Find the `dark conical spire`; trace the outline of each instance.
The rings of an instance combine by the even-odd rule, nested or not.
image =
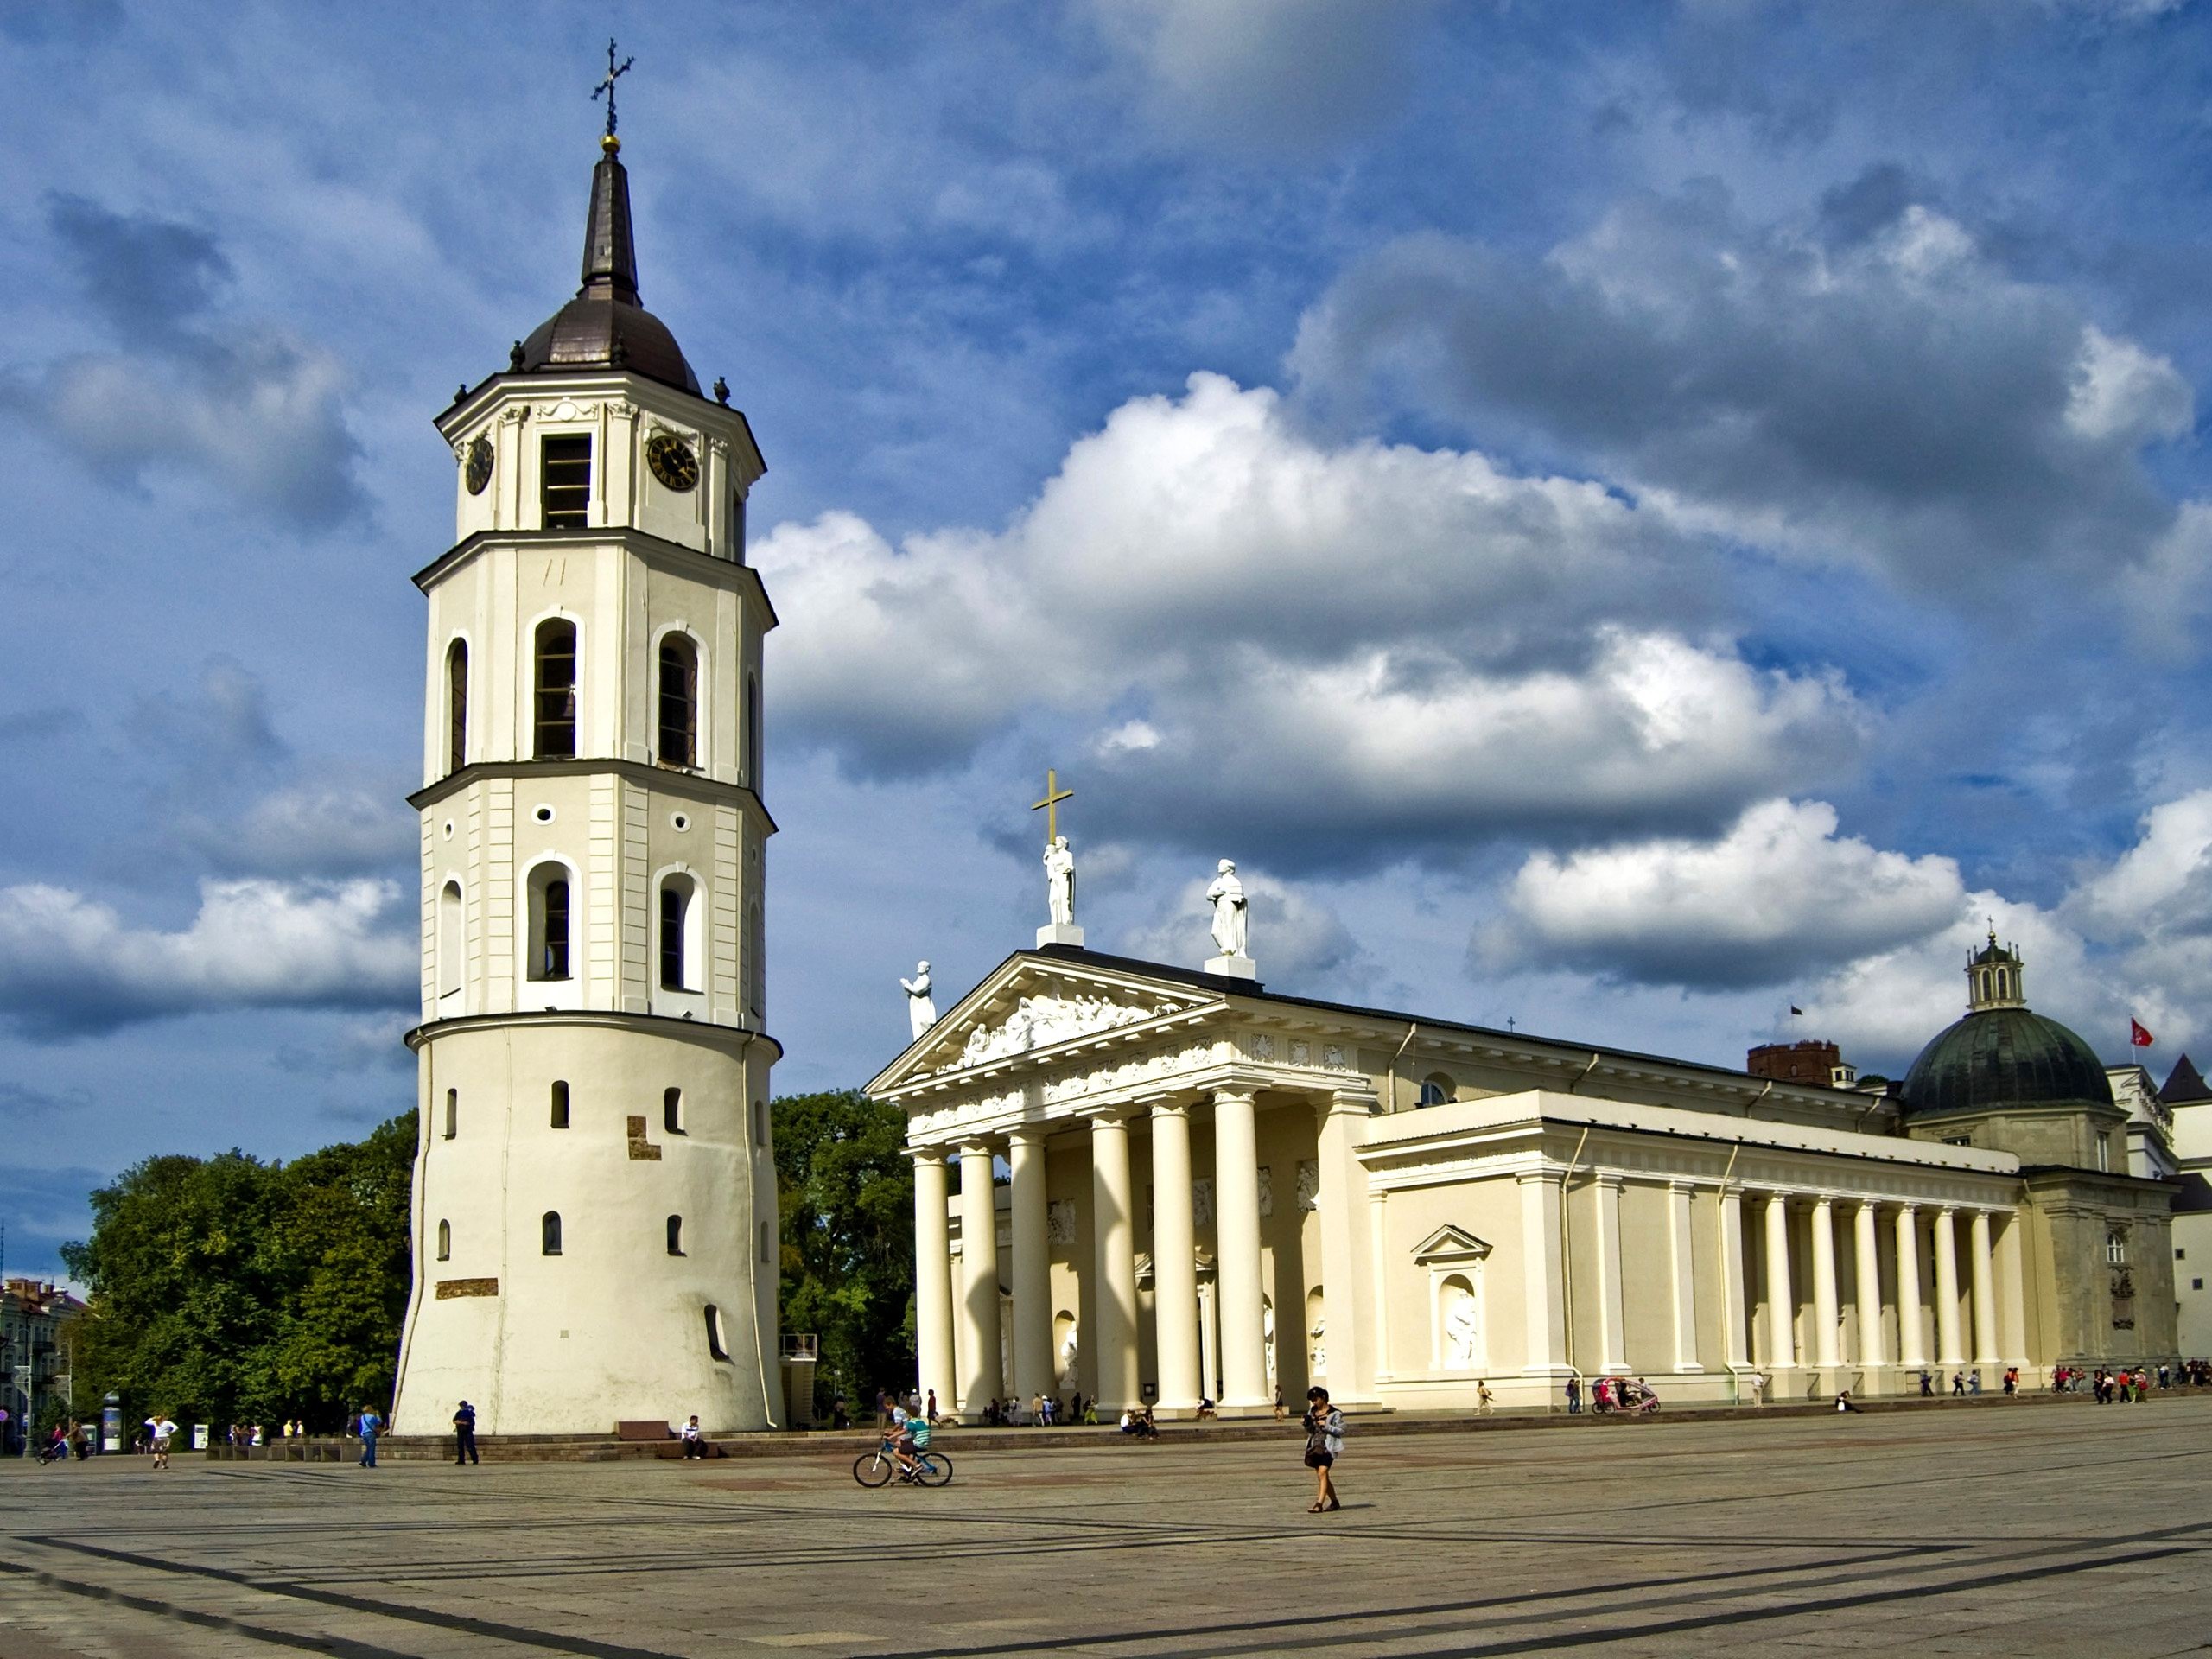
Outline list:
[[[580,289],[575,296],[531,334],[511,358],[510,372],[557,372],[582,368],[615,368],[634,372],[698,395],[699,383],[671,332],[640,303],[626,171],[619,159],[620,141],[610,134],[601,139],[602,156],[594,168],[588,207]]]
[[[610,135],[602,139],[603,156],[594,168],[587,224],[582,274],[582,295],[608,297],[634,305],[639,303],[636,261],[626,173],[619,159],[620,140]]]

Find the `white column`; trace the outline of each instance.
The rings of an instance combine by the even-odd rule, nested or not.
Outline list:
[[[1363,1214],[1368,1185],[1356,1154],[1376,1103],[1370,1096],[1337,1093],[1320,1103],[1317,1137],[1317,1189],[1314,1199],[1319,1233],[1326,1373],[1320,1380],[1330,1389],[1333,1404],[1373,1401],[1374,1351],[1366,1300],[1357,1288],[1367,1282],[1371,1230]],[[1278,1332],[1291,1332],[1300,1344],[1308,1340],[1303,1305],[1278,1313]]]
[[[1741,1188],[1728,1186],[1720,1194],[1722,1276],[1726,1312],[1725,1354],[1730,1366],[1748,1366],[1750,1317],[1745,1267]]]
[[[1986,1210],[1974,1211],[1969,1225],[1975,1363],[1986,1366],[1997,1365],[2000,1358],[1997,1331],[1997,1304],[1992,1249],[1991,1216]],[[1986,1388],[1999,1379],[1986,1375],[1982,1382]]]
[[[1833,1199],[1824,1195],[1814,1200],[1809,1214],[1813,1277],[1814,1356],[1831,1383],[1840,1367],[1840,1295],[1835,1254]]]
[[[1860,1200],[1853,1214],[1858,1358],[1859,1365],[1870,1374],[1884,1365],[1883,1302],[1880,1289],[1876,1205],[1870,1200]]]
[[[950,1191],[945,1153],[940,1148],[922,1148],[913,1154],[915,1170],[916,1306],[918,1363],[917,1390],[925,1396],[935,1390],[942,1409],[951,1410],[956,1403],[952,1294],[950,1250],[949,1205]]]
[[[1252,1409],[1272,1405],[1266,1382],[1260,1217],[1258,1202],[1255,1108],[1251,1093],[1224,1090],[1214,1094],[1217,1246],[1217,1282],[1220,1292],[1223,1409]]]
[[[1620,1205],[1624,1182],[1619,1175],[1600,1173],[1596,1177],[1592,1201],[1599,1287],[1598,1307],[1599,1370],[1606,1374],[1625,1374],[1629,1370],[1624,1353],[1624,1319],[1621,1265]]]
[[[1938,1363],[1947,1368],[1964,1365],[1966,1358],[1961,1340],[1960,1297],[1953,1209],[1947,1205],[1937,1211],[1934,1224],[1933,1247],[1936,1280],[1936,1313],[1938,1330]]]
[[[1779,1191],[1768,1192],[1764,1208],[1766,1249],[1764,1286],[1769,1322],[1768,1368],[1776,1373],[1796,1369],[1795,1330],[1795,1295],[1790,1268],[1788,1211],[1785,1195]]]
[[[1014,1132],[1009,1138],[1009,1161],[1012,1173],[1010,1285],[1012,1296],[1014,1392],[1024,1404],[1037,1394],[1058,1392],[1052,1350],[1050,1252],[1046,1154],[1043,1128],[1033,1128]]]
[[[2000,1307],[2003,1316],[2000,1341],[2007,1362],[2024,1368],[2029,1363],[2023,1254],[2024,1215],[2016,1211],[2008,1213],[1998,1237]]]
[[[1377,1382],[1389,1378],[1392,1370],[1389,1309],[1389,1285],[1387,1269],[1388,1256],[1387,1190],[1370,1187],[1368,1198],[1370,1224],[1370,1262],[1372,1277],[1372,1303],[1374,1313],[1374,1344],[1371,1359],[1371,1375]]]
[[[960,1343],[962,1394],[959,1405],[963,1418],[979,1421],[989,1401],[1004,1393],[1001,1363],[1000,1303],[993,1147],[987,1139],[963,1143],[961,1149],[961,1225],[963,1262]]]
[[[1561,1175],[1554,1169],[1522,1170],[1517,1177],[1522,1200],[1525,1357],[1522,1374],[1548,1376],[1566,1374],[1565,1313],[1561,1300]]]
[[[1102,1411],[1117,1411],[1140,1402],[1136,1294],[1128,1138],[1126,1121],[1108,1112],[1090,1118],[1092,1163],[1093,1230],[1096,1268],[1094,1373],[1096,1401]]]
[[[1159,1411],[1170,1415],[1195,1414],[1201,1386],[1195,1234],[1188,1108],[1179,1103],[1153,1106],[1150,1113],[1154,1207],[1152,1234]]]
[[[1669,1183],[1669,1262],[1674,1287],[1673,1309],[1675,1369],[1679,1373],[1700,1371],[1697,1345],[1694,1249],[1691,1225],[1693,1189],[1688,1183],[1677,1181]]]
[[[1923,1326],[1922,1283],[1917,1225],[1917,1207],[1910,1204],[1899,1207],[1895,1220],[1900,1364],[1909,1368],[1923,1368],[1929,1363]]]

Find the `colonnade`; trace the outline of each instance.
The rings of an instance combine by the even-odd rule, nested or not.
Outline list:
[[[1003,1136],[976,1135],[958,1141],[962,1247],[957,1285],[950,1265],[948,1147],[916,1147],[917,1340],[920,1386],[971,1417],[991,1398],[1058,1393],[1044,1125],[1030,1125]],[[1191,1102],[1178,1099],[1098,1110],[1050,1126],[1055,1133],[1088,1125],[1093,1258],[1088,1268],[1091,1326],[1078,1338],[1094,1365],[1094,1392],[1102,1410],[1141,1402],[1136,1231],[1130,1147],[1131,1123],[1141,1118],[1150,1133],[1154,1318],[1159,1411],[1195,1413],[1202,1391]],[[1221,1408],[1231,1411],[1271,1406],[1267,1378],[1256,1107],[1252,1091],[1211,1090],[1216,1261]],[[1010,1378],[1002,1375],[1000,1287],[993,1166],[1001,1150],[1010,1166]]]
[[[1761,1208],[1764,1244],[1758,1305],[1765,1313],[1764,1347],[1755,1362],[1774,1373],[1815,1368],[1834,1371],[1848,1363],[1871,1372],[1891,1363],[1904,1368],[1999,1366],[2020,1357],[2026,1332],[2016,1212],[1964,1205],[1917,1204],[1731,1187],[1722,1192],[1724,1239],[1743,1238],[1741,1207],[1747,1197]],[[1810,1321],[1802,1341],[1798,1340],[1791,1211],[1802,1213],[1810,1236]],[[1838,1265],[1839,1211],[1848,1213],[1853,1269],[1854,1352],[1845,1355]],[[1880,1242],[1884,1211],[1893,1232],[1897,1351],[1891,1354],[1885,1324]],[[1936,1353],[1929,1354],[1922,1301],[1922,1221],[1927,1213],[1935,1279]],[[1729,1328],[1730,1362],[1750,1363],[1750,1306]],[[1962,1281],[1958,1216],[1963,1209],[1967,1220]],[[1998,1221],[2006,1224],[2001,1244],[2004,1284],[1999,1287]],[[1965,1321],[1971,1305],[1971,1353]]]

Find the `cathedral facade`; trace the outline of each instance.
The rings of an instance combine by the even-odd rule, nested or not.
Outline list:
[[[906,1112],[916,1173],[918,1383],[971,1419],[995,1398],[1083,1392],[1105,1410],[1148,1402],[1160,1415],[1260,1413],[1321,1382],[1339,1404],[1404,1410],[1470,1408],[1485,1384],[1500,1406],[1558,1405],[1569,1377],[1637,1376],[1681,1401],[1747,1400],[1755,1375],[1771,1399],[1916,1391],[1920,1375],[2048,1377],[2049,1367],[2175,1357],[2170,1183],[2128,1173],[2125,1114],[2082,1039],[2026,1009],[2018,957],[1992,944],[1968,965],[1968,1014],[1931,1042],[1901,1088],[1861,1090],[1847,1075],[1802,1082],[1269,992],[1255,981],[1122,959],[1049,942],[1007,959],[868,1086]]]
[[[407,1039],[418,1057],[420,1128],[413,1207],[415,1280],[403,1341],[394,1421],[409,1433],[439,1432],[465,1396],[487,1433],[607,1433],[622,1419],[699,1420],[716,1431],[772,1426],[783,1414],[775,1378],[777,1217],[767,1103],[777,1046],[766,1032],[762,906],[764,847],[774,827],[761,802],[760,643],[776,617],[745,553],[746,498],[765,466],[743,414],[702,389],[671,331],[640,304],[626,176],[611,128],[593,175],[580,292],[511,352],[506,369],[461,392],[436,422],[456,461],[456,543],[415,577],[429,604],[421,830],[423,1022]]]

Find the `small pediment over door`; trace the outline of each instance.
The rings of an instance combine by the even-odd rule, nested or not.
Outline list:
[[[1447,1224],[1437,1230],[1415,1248],[1413,1257],[1416,1264],[1425,1266],[1446,1266],[1479,1262],[1491,1253],[1491,1246],[1479,1237],[1455,1225]]]

